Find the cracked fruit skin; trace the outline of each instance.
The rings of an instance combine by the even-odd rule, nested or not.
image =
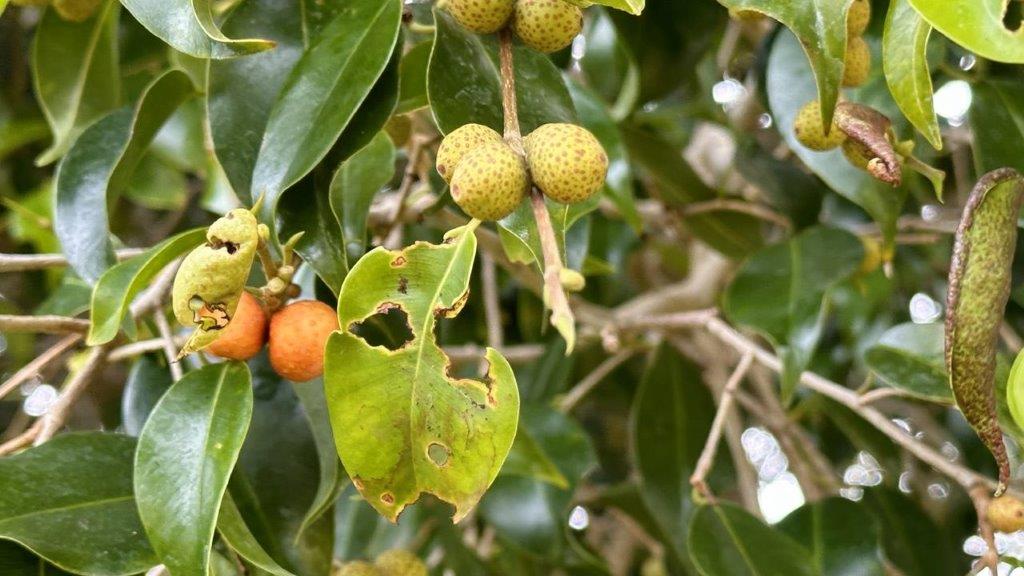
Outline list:
[[[267,317],[262,307],[256,298],[247,292],[243,291],[236,308],[234,317],[230,323],[222,332],[219,338],[212,343],[206,350],[221,358],[243,361],[253,358],[260,352],[267,340]]]
[[[574,124],[556,123],[540,126],[523,141],[533,181],[549,198],[564,204],[571,204],[585,201],[603,188],[608,168],[608,156],[596,137],[587,130]]]
[[[485,144],[473,150],[463,158],[456,169],[451,182],[451,192],[454,202],[469,216],[484,221],[495,221],[510,215],[529,192],[530,182],[525,163],[522,158],[503,142]]]
[[[847,33],[850,38],[862,36],[869,26],[871,15],[871,6],[869,0],[854,0],[849,9],[847,15]]]
[[[324,368],[324,350],[328,337],[339,328],[337,314],[330,306],[314,300],[292,302],[274,314],[270,319],[269,340],[269,357],[271,365],[277,374],[286,379],[295,382],[304,382],[322,375]]]
[[[484,34],[494,33],[501,29],[511,17],[516,3],[515,0],[451,0],[449,4],[449,11],[459,23],[463,27],[473,32]]]
[[[375,565],[382,576],[428,576],[427,567],[419,558],[410,552],[402,549],[393,549],[380,554],[375,561]]]
[[[451,182],[456,168],[467,154],[485,144],[503,142],[502,137],[495,131],[489,127],[478,124],[466,124],[448,134],[443,140],[438,150],[436,160],[436,168],[438,172],[447,183]]]
[[[869,46],[863,38],[858,36],[850,39],[847,47],[842,84],[846,87],[858,87],[864,84],[867,80],[870,73],[871,63],[871,54]]]
[[[990,500],[987,509],[986,515],[989,522],[994,529],[1000,532],[1011,533],[1024,529],[1024,503],[1018,499],[1008,495],[1004,495]]]
[[[512,27],[517,36],[527,45],[536,50],[546,53],[554,52],[569,46],[582,29],[583,21],[581,8],[563,0],[517,0],[512,22]]]
[[[794,122],[794,134],[800,143],[811,150],[820,151],[827,151],[837,148],[846,140],[846,136],[838,127],[834,118],[829,133],[825,135],[821,114],[820,101],[814,100],[805,105],[799,111]]]
[[[384,576],[374,565],[364,561],[352,561],[344,564],[331,576]]]

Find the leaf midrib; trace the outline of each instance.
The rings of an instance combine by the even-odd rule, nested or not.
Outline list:
[[[135,498],[131,495],[127,495],[97,500],[93,500],[54,508],[50,508],[42,510],[35,510],[25,513],[0,519],[0,528],[20,520],[37,516],[44,516],[73,510],[100,506],[125,501],[129,501]]]

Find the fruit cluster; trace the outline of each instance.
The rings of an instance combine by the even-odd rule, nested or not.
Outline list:
[[[393,549],[379,555],[373,563],[362,561],[353,561],[342,565],[332,576],[427,576],[428,572],[425,564],[413,554],[405,550],[399,549]]]
[[[603,187],[608,168],[608,157],[600,143],[588,130],[573,124],[555,123],[541,126],[524,139],[525,160],[494,130],[478,124],[467,124],[448,134],[439,148],[436,159],[437,172],[449,183],[454,201],[471,217],[486,221],[498,220],[510,214],[529,193],[531,186],[536,185],[543,193],[556,202],[571,204],[589,199]]]
[[[536,50],[547,53],[555,52],[569,46],[582,29],[582,7],[566,0],[450,0],[449,11],[464,28],[480,34],[494,33],[510,25],[515,34],[527,45]]]

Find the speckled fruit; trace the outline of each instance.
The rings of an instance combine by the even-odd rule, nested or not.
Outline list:
[[[484,34],[496,32],[504,26],[511,16],[515,5],[515,0],[450,0],[449,11],[462,26],[468,30],[478,33]]]
[[[527,136],[524,142],[531,174],[536,185],[550,198],[560,203],[569,204],[585,201],[603,188],[608,168],[608,158],[602,146],[591,132],[577,125],[556,123],[543,125]]]
[[[814,100],[800,109],[794,122],[794,133],[798,141],[809,149],[817,151],[825,151],[834,149],[841,145],[846,139],[846,135],[838,128],[834,119],[829,134],[825,134],[821,116],[820,101]]]
[[[484,144],[467,154],[459,164],[451,181],[451,194],[457,205],[469,216],[485,221],[495,221],[509,215],[519,204],[528,192],[530,185],[525,163],[508,145],[502,142]]]
[[[446,182],[451,182],[456,168],[464,157],[471,151],[487,143],[499,143],[503,142],[501,135],[489,127],[478,124],[466,124],[448,134],[443,140],[438,150],[436,161],[436,168],[438,172]]]
[[[846,53],[842,85],[848,87],[858,87],[864,84],[868,78],[871,66],[871,53],[868,45],[862,37],[854,37],[849,40]]]
[[[990,523],[995,530],[1006,533],[1012,533],[1024,529],[1024,503],[1016,498],[1006,495],[990,500],[987,510],[987,516]]]
[[[375,564],[378,569],[381,576],[427,576],[428,572],[425,564],[417,557],[413,554],[405,550],[399,549],[392,549],[381,554],[375,559]]]
[[[870,22],[871,14],[871,6],[869,0],[854,0],[847,14],[847,31],[848,37],[857,37],[862,35],[866,30]]]
[[[269,359],[274,370],[285,379],[295,382],[304,382],[320,376],[324,368],[324,351],[327,340],[331,333],[339,328],[337,314],[330,306],[318,301],[298,301],[287,305],[271,317],[269,335]]]
[[[364,561],[352,561],[342,565],[332,576],[384,576],[374,565]]]
[[[842,142],[842,151],[848,162],[852,165],[863,170],[867,170],[870,160],[875,157],[866,146],[855,140],[847,139]]]
[[[513,30],[524,43],[538,51],[549,53],[557,51],[569,46],[575,37],[581,32],[583,23],[581,8],[562,0],[518,0],[515,7],[512,23]]]
[[[257,299],[247,292],[243,292],[231,321],[214,342],[208,346],[207,351],[222,358],[242,361],[250,359],[258,354],[267,340],[267,318],[265,313]]]

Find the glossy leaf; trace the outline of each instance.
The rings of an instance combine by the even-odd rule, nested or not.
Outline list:
[[[349,258],[354,261],[363,255],[367,243],[366,234],[367,220],[371,204],[374,197],[394,175],[395,148],[387,134],[381,132],[365,147],[348,158],[338,168],[330,184],[330,204],[333,212],[341,223],[343,247]]]
[[[213,20],[213,6],[211,0],[123,0],[123,4],[140,23],[153,34],[180,52],[199,58],[219,59],[236,57],[271,49],[275,46],[272,41],[257,39],[229,39],[220,32]]]
[[[589,4],[593,4],[602,5],[624,11],[634,15],[639,15],[644,9],[647,0],[585,0]]]
[[[632,409],[631,422],[631,447],[640,479],[640,491],[643,502],[665,535],[678,562],[690,565],[690,555],[687,551],[687,539],[695,509],[689,479],[699,458],[715,412],[714,403],[695,366],[683,358],[671,347],[664,345],[655,352],[644,375]]]
[[[427,94],[427,73],[430,56],[432,49],[432,41],[426,41],[418,44],[409,49],[402,57],[401,64],[399,99],[397,114],[403,114],[425,107],[429,105]]]
[[[865,354],[866,363],[885,384],[899,389],[911,395],[935,402],[952,403],[953,399],[945,366],[944,353],[945,330],[941,323],[923,324],[907,323],[890,328]]]
[[[807,549],[786,535],[767,526],[761,521],[736,505],[723,503],[716,505],[701,506],[695,513],[689,531],[688,547],[694,563],[704,576],[812,576],[819,573],[813,569],[812,557]]]
[[[970,111],[970,119],[975,139],[973,148],[979,173],[983,173],[1003,167],[1012,167],[1019,171],[1024,170],[1024,158],[1017,152],[1024,143],[1024,89],[1019,82],[992,79],[972,85],[973,101]]]
[[[931,519],[918,503],[892,488],[877,487],[865,490],[863,503],[875,516],[881,529],[881,540],[888,561],[907,576],[951,576],[961,573],[950,552],[955,549],[946,537],[944,530]],[[929,538],[920,538],[921,534],[928,534]]]
[[[230,494],[225,494],[221,504],[217,522],[217,530],[226,543],[241,556],[259,568],[276,576],[293,576],[291,572],[284,569],[265,551],[247,526]]]
[[[112,250],[109,238],[108,201],[122,190],[132,172],[159,128],[177,107],[194,93],[190,79],[184,72],[172,70],[159,76],[147,86],[134,109],[123,108],[111,113],[89,126],[77,139],[59,165],[56,177],[56,198],[54,228],[70,264],[82,279],[94,284],[112,261]]]
[[[467,123],[483,124],[501,132],[503,125],[497,43],[495,39],[475,34],[464,29],[445,11],[435,10],[436,30],[427,78],[427,92],[435,121],[443,133],[448,133]],[[517,45],[513,48],[520,127],[523,134],[528,134],[542,124],[554,122],[575,122],[576,114],[571,98],[559,71],[545,55],[522,45]]]
[[[300,59],[284,86],[270,114],[253,172],[252,191],[254,197],[265,196],[264,216],[272,214],[278,199],[285,190],[304,176],[322,159],[352,119],[388,64],[398,37],[401,15],[401,3],[396,0],[358,0],[349,3],[327,24]]]
[[[833,497],[810,504],[806,504],[789,515],[776,527],[782,532],[788,535],[795,541],[811,548],[811,563],[814,573],[823,576],[883,576],[887,573],[880,560],[879,547],[879,531],[874,519],[863,506],[840,497]]]
[[[476,248],[473,226],[451,230],[444,245],[418,243],[405,250],[393,252],[379,248],[363,257],[346,278],[339,300],[345,304],[339,310],[340,331],[331,336],[327,346],[325,383],[336,444],[344,466],[363,496],[383,515],[394,522],[405,507],[416,501],[424,491],[454,505],[456,522],[469,512],[498,473],[516,434],[519,398],[511,368],[498,352],[489,348],[485,357],[489,365],[486,381],[452,378],[448,373],[448,360],[437,344],[434,330],[438,319],[455,317],[465,304]],[[397,350],[372,346],[352,330],[372,316],[392,310],[404,313],[412,338]]]
[[[206,230],[200,228],[181,233],[164,241],[143,253],[112,267],[101,276],[93,290],[91,306],[91,322],[86,344],[93,345],[104,344],[114,339],[117,335],[134,297],[146,287],[153,278],[175,259],[191,250],[205,241]]]
[[[586,50],[579,62],[581,68],[586,75],[587,85],[602,97],[605,102],[613,104],[608,113],[617,120],[621,120],[633,111],[639,98],[640,76],[636,59],[629,47],[623,40],[607,11],[602,9],[590,10],[586,20],[583,34],[586,39]]]
[[[319,465],[319,483],[315,497],[300,526],[299,533],[311,526],[322,516],[327,513],[345,485],[347,478],[341,467],[334,443],[323,382],[321,378],[309,382],[295,384],[295,389],[309,422],[316,446]]]
[[[190,372],[168,391],[154,409],[140,435],[135,464],[135,488],[139,512],[150,540],[162,563],[175,574],[203,576],[207,572],[210,560],[210,550],[221,502],[248,428],[252,412],[252,384],[247,368],[239,363],[227,362]]]
[[[922,17],[943,34],[965,48],[985,58],[1001,62],[1016,63],[1024,63],[1024,34],[1019,30],[1010,29],[1003,21],[1003,16],[1007,9],[1008,2],[1004,0],[909,0],[911,5],[920,13]]]
[[[143,572],[157,563],[140,523],[132,488],[132,457],[136,441],[126,436],[97,432],[60,435],[39,447],[0,460],[0,538],[17,542],[60,568],[89,576],[119,576]]]
[[[772,340],[784,362],[782,386],[783,397],[788,400],[800,375],[807,367],[820,339],[830,290],[837,284],[851,276],[857,269],[864,255],[861,243],[854,235],[838,229],[814,227],[786,242],[768,247],[751,257],[738,272],[724,294],[721,308],[732,321],[756,329]]]
[[[83,22],[71,22],[61,17],[55,9],[45,11],[36,31],[32,52],[33,80],[36,94],[53,136],[52,144],[36,159],[39,164],[49,164],[62,156],[85,127],[120,103],[120,78],[118,66],[117,31],[120,7],[116,0],[106,0],[93,16]]]
[[[933,89],[927,57],[927,47],[932,28],[914,9],[908,0],[895,0],[890,3],[883,36],[883,68],[890,92],[908,120],[920,131],[937,150],[943,147],[933,103]]]
[[[121,402],[121,417],[122,425],[126,434],[137,437],[141,432],[152,410],[171,386],[173,382],[169,368],[151,355],[143,355],[136,360],[128,374]]]

